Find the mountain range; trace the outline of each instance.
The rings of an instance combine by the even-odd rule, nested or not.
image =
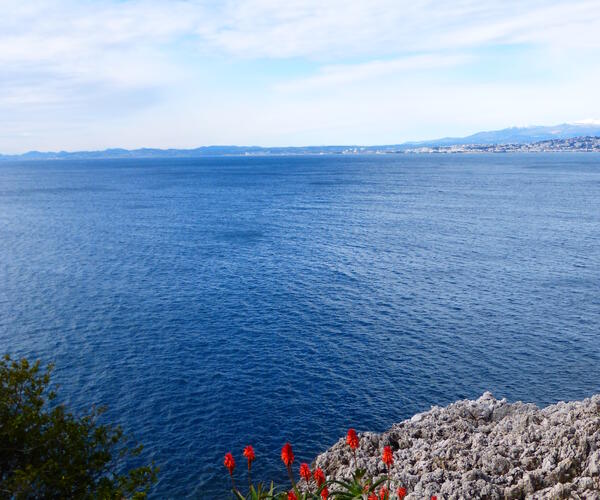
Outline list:
[[[168,149],[144,148],[131,150],[116,148],[98,151],[50,152],[31,151],[23,154],[11,155],[0,155],[0,160],[99,159],[152,158],[190,158],[208,156],[247,155],[322,154],[364,153],[384,153],[413,151],[422,148],[447,148],[453,146],[476,145],[514,145],[531,144],[544,141],[566,139],[581,137],[600,137],[600,121],[589,120],[584,122],[568,123],[552,126],[512,127],[494,131],[483,131],[464,137],[449,137],[432,140],[413,142],[391,145],[369,146],[346,145],[334,146],[274,147],[248,146],[205,146],[192,149]]]
[[[512,127],[494,131],[486,131],[480,132],[464,137],[448,137],[434,140],[405,143],[400,146],[408,147],[422,146],[447,146],[473,144],[482,145],[525,144],[554,139],[564,139],[589,136],[593,137],[600,135],[600,121],[592,120],[582,122],[568,123],[552,126]]]

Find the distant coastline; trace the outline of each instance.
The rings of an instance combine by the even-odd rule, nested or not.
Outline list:
[[[122,149],[109,149],[101,151],[62,152],[40,152],[34,151],[18,155],[0,155],[0,161],[65,160],[124,159],[148,159],[193,158],[217,156],[259,156],[324,155],[328,154],[345,155],[378,154],[422,154],[435,153],[446,154],[469,153],[553,152],[600,152],[600,137],[587,136],[574,138],[545,140],[530,143],[486,144],[426,145],[414,147],[403,145],[375,146],[318,146],[296,147],[277,147],[209,146],[192,149],[161,149],[145,148],[132,150]]]
[[[60,160],[67,159],[80,160],[103,159],[150,159],[189,158],[223,156],[275,156],[345,154],[357,155],[364,154],[435,153],[486,153],[570,151],[596,152],[600,151],[600,123],[568,123],[552,126],[512,127],[499,130],[479,132],[465,137],[446,137],[432,140],[394,144],[365,146],[351,145],[284,146],[278,147],[219,145],[204,146],[188,149],[175,149],[145,148],[131,149],[117,148],[87,151],[68,151],[50,152],[30,151],[22,154],[0,155],[0,160],[22,161],[27,160]]]
[[[444,146],[423,147],[404,150],[405,153],[499,153],[522,152],[600,152],[600,137],[593,137],[589,136],[564,139],[555,139],[526,143],[493,144],[489,145],[485,144],[471,144]]]

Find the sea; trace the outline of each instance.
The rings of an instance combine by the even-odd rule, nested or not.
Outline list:
[[[251,443],[256,451],[254,478],[286,484],[286,473],[279,457],[282,444],[291,442],[297,462],[311,461],[352,428],[380,432],[420,411],[491,391],[496,397],[547,405],[558,401],[584,398],[600,391],[600,155],[592,153],[533,153],[525,154],[422,154],[220,157],[177,159],[0,162],[0,351],[55,364],[53,381],[59,385],[58,399],[80,415],[93,405],[107,405],[104,421],[120,424],[128,435],[145,445],[141,461],[154,461],[161,469],[152,498],[229,498],[229,480],[222,456],[231,450],[237,461],[238,483],[245,484],[243,447]]]

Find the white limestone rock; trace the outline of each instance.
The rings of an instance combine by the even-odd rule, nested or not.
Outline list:
[[[367,469],[368,474],[377,478],[385,475],[386,469],[381,460],[382,447],[389,445],[393,449],[394,463],[391,472],[393,485],[406,487],[409,493],[406,499],[415,500],[437,495],[438,499],[545,499],[578,498],[600,500],[600,394],[578,402],[563,402],[541,409],[531,404],[496,399],[487,391],[479,399],[459,401],[444,408],[436,407],[397,424],[382,434],[368,432],[359,434],[360,446],[357,452],[358,466]],[[328,478],[349,479],[354,469],[353,455],[342,438],[330,449],[317,457],[314,465],[322,468]]]

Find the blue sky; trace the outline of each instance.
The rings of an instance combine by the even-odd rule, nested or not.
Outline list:
[[[600,4],[599,0],[541,1],[500,1],[304,0],[141,1],[113,0],[0,0],[0,152],[15,153],[30,150],[74,150],[113,147],[192,147],[211,144],[270,145],[339,144],[383,144],[469,133],[515,125],[552,124],[600,118]]]

